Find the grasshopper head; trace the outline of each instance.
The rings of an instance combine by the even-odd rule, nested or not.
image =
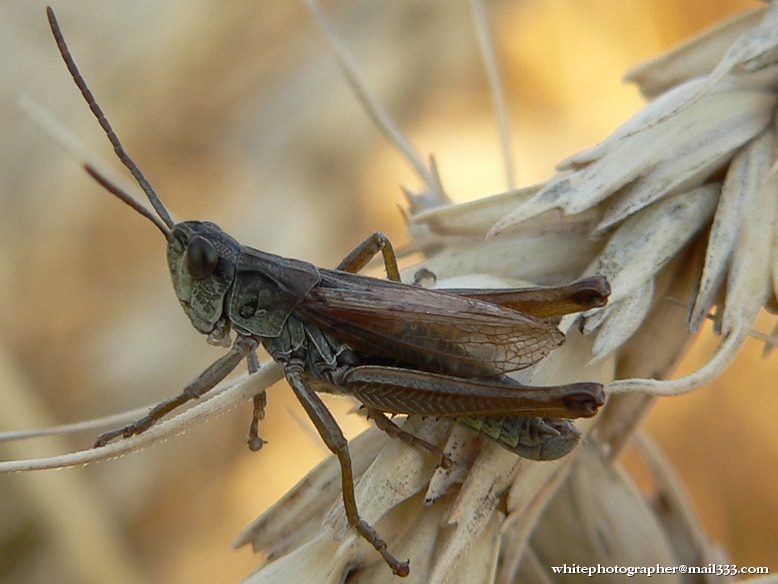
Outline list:
[[[241,245],[211,222],[187,221],[175,225],[171,231],[171,236],[168,241],[167,252],[168,263],[175,292],[184,310],[195,328],[200,332],[206,334],[220,334],[228,321],[225,312],[225,299],[233,285],[237,258]]]

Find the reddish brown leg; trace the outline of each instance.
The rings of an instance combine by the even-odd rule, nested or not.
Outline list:
[[[292,363],[286,365],[285,372],[289,383],[329,450],[336,455],[340,463],[344,506],[349,524],[380,553],[395,575],[404,577],[409,574],[409,561],[401,562],[388,552],[386,543],[380,538],[374,528],[360,517],[356,502],[352,465],[347,441],[336,421],[317,394],[309,386],[302,377],[303,369],[302,363]]]
[[[436,446],[403,430],[382,412],[372,408],[367,408],[368,418],[373,419],[377,427],[386,433],[392,438],[401,440],[405,443],[413,447],[417,447],[427,451],[432,455],[437,458],[439,466],[445,469],[450,468],[452,463],[450,459]]]

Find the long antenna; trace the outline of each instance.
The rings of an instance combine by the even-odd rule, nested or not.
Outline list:
[[[46,10],[49,23],[59,51],[73,79],[81,93],[112,145],[116,154],[120,160],[131,173],[148,198],[161,221],[140,210],[140,205],[126,193],[108,181],[93,168],[88,165],[84,166],[88,173],[110,192],[148,218],[150,218],[169,240],[171,235],[170,230],[175,226],[175,222],[154,190],[135,162],[130,158],[91,92],[76,65],[68,48],[52,8],[47,5]]]
[[[147,218],[154,223],[167,239],[170,240],[171,232],[164,222],[117,185],[112,182],[89,163],[83,165],[86,172],[99,184],[109,192],[140,214]]]

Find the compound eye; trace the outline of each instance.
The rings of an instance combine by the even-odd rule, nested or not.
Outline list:
[[[210,241],[199,235],[192,238],[189,243],[186,254],[186,262],[187,268],[191,276],[195,279],[202,279],[212,274],[218,263],[218,254],[216,248]]]

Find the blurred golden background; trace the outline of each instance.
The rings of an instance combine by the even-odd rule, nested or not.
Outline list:
[[[399,185],[419,186],[409,167],[374,128],[346,86],[323,35],[302,2],[175,0],[106,3],[95,0],[53,3],[77,63],[125,145],[177,218],[214,220],[246,245],[332,267],[369,232],[383,230],[398,244],[407,240],[398,206],[404,204]],[[84,419],[150,404],[172,395],[221,354],[191,328],[171,289],[159,233],[108,195],[16,104],[23,95],[43,107],[98,155],[118,167],[107,142],[62,65],[47,26],[43,1],[11,0],[0,4],[0,431],[25,429]],[[254,568],[260,558],[229,546],[239,531],[314,466],[326,452],[290,392],[281,384],[271,389],[262,434],[270,443],[257,455],[243,445],[250,417],[249,404],[167,443],[117,461],[62,471],[0,476],[0,582],[234,582]],[[525,185],[549,178],[557,161],[599,141],[642,106],[638,93],[619,79],[631,67],[737,12],[760,5],[755,1],[593,0],[527,0],[488,2],[507,95],[518,183]],[[423,156],[434,153],[446,188],[460,202],[505,189],[497,135],[467,2],[344,0],[326,4],[340,34],[365,72],[368,83]],[[752,340],[731,370],[713,386],[684,397],[660,400],[646,426],[676,467],[709,534],[729,551],[733,564],[778,568],[778,500],[774,486],[778,473],[776,357],[761,360],[761,344]],[[0,445],[1,459],[49,455],[88,446],[93,434]],[[330,400],[349,436],[365,426],[346,400]],[[706,335],[682,367],[694,369],[717,341]]]

